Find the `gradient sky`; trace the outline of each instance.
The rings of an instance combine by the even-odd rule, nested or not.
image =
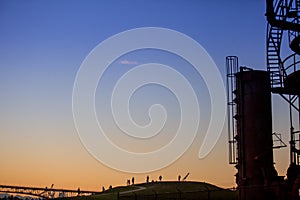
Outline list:
[[[228,165],[227,129],[225,125],[220,138],[211,153],[203,159],[198,160],[198,153],[203,134],[202,129],[189,150],[177,161],[164,169],[147,174],[130,174],[111,169],[94,159],[83,147],[77,134],[73,120],[72,109],[72,92],[76,74],[81,64],[90,51],[101,42],[111,36],[120,32],[139,27],[160,27],[172,29],[184,33],[202,45],[214,60],[225,81],[225,57],[229,55],[238,55],[241,64],[257,69],[266,69],[265,53],[266,33],[265,2],[260,0],[248,1],[244,0],[188,1],[171,0],[159,1],[143,1],[131,0],[127,1],[79,0],[28,1],[0,0],[0,127],[0,184],[21,185],[48,187],[53,183],[54,187],[77,188],[99,190],[110,185],[125,185],[126,179],[136,176],[136,182],[144,182],[146,175],[155,180],[162,174],[164,180],[176,180],[180,173],[182,177],[190,171],[189,180],[209,182],[224,187],[231,187],[235,185],[234,175],[236,171],[233,165]],[[139,107],[132,106],[135,120],[142,124],[147,122],[147,117],[144,113],[153,102],[171,105],[168,110],[169,116],[176,116],[179,110],[173,109],[177,103],[169,92],[162,87],[143,87],[140,93],[135,94]],[[114,63],[112,69],[114,76],[108,77],[113,79],[123,72],[126,67],[151,61],[173,64],[183,62],[165,53],[153,51],[143,51],[129,54]],[[288,143],[288,107],[282,99],[274,95],[273,100],[274,120],[274,130],[283,133],[284,142]],[[288,149],[275,150],[276,168],[280,175],[285,175],[288,164]],[[198,80],[197,95],[201,100],[204,114],[209,111],[205,109],[208,95],[202,80]],[[119,145],[134,151],[141,151],[138,144],[127,143],[113,131],[111,136]],[[153,141],[142,150],[148,150],[161,145],[172,136],[167,134],[159,144]],[[178,118],[172,117],[168,132],[170,134],[178,122]],[[200,122],[205,126],[208,119],[203,117]],[[97,102],[101,102],[101,95],[96,94]],[[184,74],[193,74],[189,71],[183,70]],[[97,109],[106,104],[98,103]],[[133,63],[120,62],[126,60]],[[108,123],[108,128],[113,129]]]

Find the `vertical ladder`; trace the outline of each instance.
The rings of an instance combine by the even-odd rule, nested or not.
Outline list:
[[[236,121],[235,117],[237,113],[236,109],[235,96],[234,92],[236,87],[236,83],[235,74],[237,73],[238,69],[238,57],[236,56],[227,56],[226,59],[226,64],[227,76],[226,74],[227,82],[227,103],[228,113],[227,111],[228,117],[228,131],[229,151],[229,163],[232,164],[237,164],[237,143],[236,136],[237,132],[236,128]]]

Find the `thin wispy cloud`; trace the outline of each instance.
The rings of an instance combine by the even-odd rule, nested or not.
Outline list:
[[[134,65],[139,63],[137,61],[127,60],[122,60],[121,59],[120,64],[127,65]]]

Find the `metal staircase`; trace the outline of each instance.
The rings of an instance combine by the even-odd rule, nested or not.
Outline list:
[[[267,69],[270,74],[270,83],[273,93],[279,94],[282,97],[289,103],[290,117],[290,162],[294,164],[300,165],[300,130],[299,132],[300,127],[299,123],[300,117],[299,104],[300,106],[299,93],[299,87],[296,82],[289,83],[290,80],[295,81],[295,77],[297,78],[300,71],[300,57],[299,59],[300,49],[300,0],[267,0],[267,11],[266,15],[268,20],[267,33]],[[281,48],[282,50],[282,41],[284,33],[288,33],[288,43],[291,51],[289,55],[282,55]],[[279,142],[279,146],[274,144],[274,147],[285,145]],[[273,135],[279,140],[277,136]]]
[[[274,10],[274,13],[268,13],[269,16],[273,16],[273,25],[270,23],[268,23],[267,30],[267,68],[270,74],[271,88],[275,91],[279,93],[281,92],[280,88],[284,88],[284,81],[287,76],[292,73],[298,70],[297,68],[299,63],[297,52],[283,59],[281,53],[281,49],[282,39],[284,31],[288,30],[288,36],[290,47],[294,40],[296,43],[296,50],[300,49],[299,45],[300,41],[294,39],[300,39],[298,28],[300,31],[299,24],[299,19],[300,15],[299,11],[300,5],[300,0],[278,0],[274,2],[273,6]]]
[[[283,32],[284,32],[282,28],[278,27],[272,26],[268,22],[267,31],[267,70],[269,71],[270,75],[271,87],[272,89],[277,88],[282,88],[283,86],[283,80],[284,76],[286,76],[285,72],[281,58],[281,47]],[[289,1],[285,0],[277,0],[274,5],[275,10],[274,8],[275,19],[281,21],[285,21],[287,17],[287,13],[289,9],[290,4]]]
[[[276,27],[272,27],[268,24],[268,30],[267,47],[267,68],[270,74],[271,88],[279,88],[283,87],[283,76],[284,70],[280,55],[280,49],[282,38],[283,32],[284,31]]]

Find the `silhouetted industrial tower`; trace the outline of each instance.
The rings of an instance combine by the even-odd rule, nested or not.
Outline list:
[[[267,30],[267,44],[266,48],[267,58],[267,71],[254,70],[244,67],[239,68],[238,59],[235,55],[226,57],[227,75],[228,111],[229,155],[229,162],[235,165],[238,171],[236,175],[236,181],[238,185],[238,196],[239,200],[254,199],[299,199],[300,179],[300,133],[299,129],[300,119],[299,109],[300,81],[300,26],[299,22],[300,18],[300,0],[266,0],[266,15],[268,23]],[[278,175],[274,167],[273,154],[273,149],[287,146],[281,139],[281,135],[272,131],[272,118],[271,93],[280,95],[288,103],[289,107],[290,130],[286,130],[290,135],[290,165],[287,171],[287,180]],[[281,52],[286,35],[291,53],[285,55]]]

